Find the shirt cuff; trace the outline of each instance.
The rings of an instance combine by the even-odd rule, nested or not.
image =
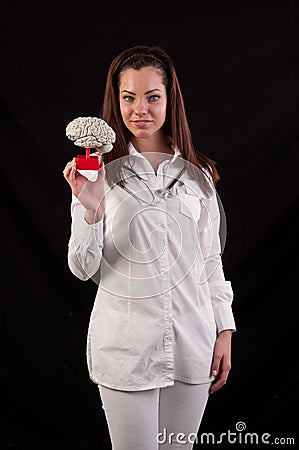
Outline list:
[[[233,299],[233,292],[230,281],[224,280],[226,281],[216,281],[209,283],[209,287],[214,315],[218,335],[222,331],[226,329],[230,329],[236,332],[236,327],[231,304]]]
[[[78,202],[74,207],[72,213],[72,235],[73,241],[77,244],[79,243],[90,244],[94,243],[98,246],[102,247],[103,241],[103,218],[99,221],[93,224],[89,224],[85,219],[85,215],[86,209]]]

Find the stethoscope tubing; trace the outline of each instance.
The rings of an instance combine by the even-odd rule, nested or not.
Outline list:
[[[185,171],[186,169],[185,164],[183,168],[179,173],[178,176],[165,188],[159,188],[155,190],[155,193],[155,195],[149,186],[145,181],[135,170],[128,166],[126,166],[122,167],[128,170],[145,184],[147,188],[150,192],[152,197],[152,201],[151,202],[147,202],[138,196],[125,186],[123,186],[123,189],[127,191],[129,193],[135,198],[144,203],[148,205],[155,205],[156,203],[156,195],[161,198],[167,199],[173,197],[173,192],[172,194],[171,190],[173,187],[179,180]]]

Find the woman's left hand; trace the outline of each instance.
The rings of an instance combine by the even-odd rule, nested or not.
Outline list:
[[[211,394],[226,384],[230,369],[231,369],[231,342],[232,330],[222,330],[217,337],[214,348],[214,353],[212,366],[211,371],[211,375],[216,377],[211,386],[209,393]]]

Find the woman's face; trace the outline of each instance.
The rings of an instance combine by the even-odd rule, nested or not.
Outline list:
[[[165,86],[162,82],[162,75],[158,69],[151,67],[145,67],[139,70],[130,68],[124,71],[120,76],[119,95],[120,109],[123,121],[126,126],[136,138],[147,138],[151,137],[161,129],[165,121],[166,115],[167,95]]]

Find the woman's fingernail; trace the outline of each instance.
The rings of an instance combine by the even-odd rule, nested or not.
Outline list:
[[[215,370],[213,370],[212,373],[213,376],[216,376],[217,375],[217,371]]]

